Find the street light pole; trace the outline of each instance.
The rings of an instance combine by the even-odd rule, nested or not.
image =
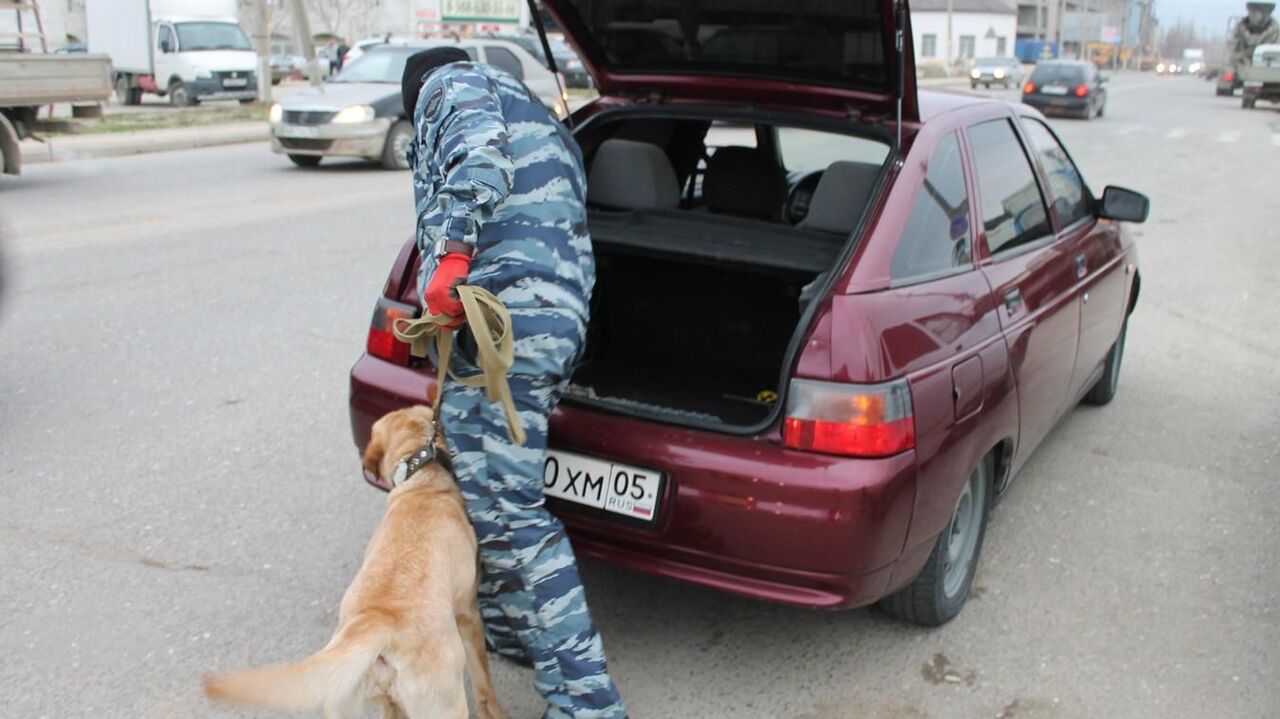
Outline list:
[[[955,59],[953,52],[953,0],[947,0],[946,11],[946,54],[948,65],[954,64]]]
[[[272,102],[270,57],[271,49],[271,43],[269,17],[266,7],[267,0],[255,0],[253,4],[256,10],[257,18],[255,37],[258,54],[257,92],[258,102]]]
[[[319,86],[321,82],[319,67],[315,52],[311,28],[304,0],[290,0],[295,30],[302,51],[307,60],[308,75],[312,86]]]

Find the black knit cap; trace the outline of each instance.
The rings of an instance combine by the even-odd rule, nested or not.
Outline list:
[[[406,116],[412,120],[420,91],[426,76],[439,67],[450,63],[471,60],[466,52],[457,47],[446,46],[427,49],[408,58],[402,80],[402,99]]]

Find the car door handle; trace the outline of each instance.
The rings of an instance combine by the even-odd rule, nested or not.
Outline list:
[[[1078,278],[1083,279],[1087,274],[1087,264],[1086,255],[1080,254],[1075,257],[1076,274]]]
[[[1022,301],[1020,290],[1015,287],[1006,291],[1003,297],[1007,315],[1011,316],[1015,314]]]

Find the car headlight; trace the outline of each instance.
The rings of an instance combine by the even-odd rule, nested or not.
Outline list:
[[[1000,79],[1004,78],[1006,73],[1002,68],[998,68],[994,70],[993,75],[995,78]]]
[[[211,79],[213,76],[212,72],[206,68],[200,67],[194,67],[193,72],[196,79]]]
[[[981,77],[981,73],[979,69],[976,68],[971,71],[971,77],[976,79]]]
[[[1161,73],[1165,71],[1166,67],[1163,63],[1156,65],[1156,72]]]
[[[374,109],[368,105],[355,105],[346,108],[337,113],[330,121],[334,124],[354,124],[368,122],[374,119],[375,115]]]
[[[283,118],[283,109],[280,103],[274,103],[269,110],[269,123],[276,124],[281,122]]]
[[[1194,73],[1199,72],[1202,66],[1198,63],[1192,63],[1189,68],[1189,72]]]

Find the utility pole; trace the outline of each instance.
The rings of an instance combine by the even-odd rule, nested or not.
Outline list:
[[[956,60],[953,51],[953,0],[947,0],[946,11],[946,53],[947,61],[949,66]]]
[[[293,23],[299,46],[307,60],[308,75],[312,86],[317,86],[321,84],[320,72],[313,41],[311,28],[304,0],[289,0],[292,11]]]
[[[270,59],[271,45],[269,15],[266,7],[268,0],[253,0],[257,16],[256,29],[254,35],[255,45],[258,51],[257,94],[259,102],[272,102],[272,92]]]

